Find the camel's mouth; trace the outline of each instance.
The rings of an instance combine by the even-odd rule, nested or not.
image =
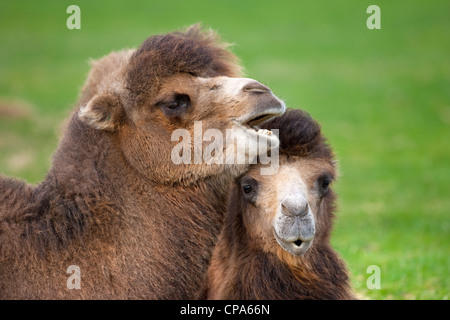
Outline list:
[[[279,236],[275,231],[274,233],[276,240],[281,247],[286,251],[291,254],[295,256],[300,256],[305,254],[311,246],[313,241],[313,239],[305,240],[298,238],[293,241],[289,239],[284,239]]]
[[[275,135],[272,131],[265,129],[261,129],[259,126],[268,121],[281,115],[285,112],[286,108],[283,102],[277,99],[278,105],[269,107],[263,106],[255,108],[251,113],[235,119],[233,121],[235,128],[242,130],[244,134],[249,141],[253,141],[257,143],[258,147],[258,154],[262,154],[271,149],[278,147],[279,143],[278,135],[278,131],[275,131]]]
[[[260,135],[268,136],[272,136],[272,131],[265,129],[260,129],[259,126],[266,122],[283,114],[285,110],[273,110],[272,112],[268,112],[251,117],[240,121],[236,119],[236,123],[242,128],[250,133]]]
[[[263,114],[255,117],[245,122],[245,125],[249,126],[250,128],[254,128],[259,126],[265,122],[276,117],[280,116],[282,114],[276,113],[278,114],[270,113],[268,114]]]
[[[239,122],[243,125],[247,126],[251,128],[257,128],[264,123],[272,119],[280,116],[284,114],[286,108],[283,102],[281,102],[280,105],[275,108],[271,107],[272,108],[268,108],[262,112],[260,111],[250,115],[240,121]]]

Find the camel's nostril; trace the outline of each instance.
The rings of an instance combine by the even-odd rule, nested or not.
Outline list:
[[[298,202],[286,200],[281,203],[281,205],[283,214],[287,215],[288,216],[293,216],[293,217],[297,216],[301,217],[307,214],[309,210],[309,206],[307,202],[298,203]]]
[[[253,81],[247,84],[243,87],[243,91],[247,92],[256,93],[270,93],[271,91],[268,87],[256,81]]]

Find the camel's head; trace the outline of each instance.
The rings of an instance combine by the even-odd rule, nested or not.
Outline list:
[[[217,36],[212,32],[202,32],[197,25],[182,33],[178,32],[150,37],[137,49],[114,54],[114,63],[109,63],[110,56],[103,58],[104,62],[99,61],[94,69],[99,69],[98,76],[93,70],[86,86],[78,115],[82,121],[99,130],[105,130],[117,136],[122,150],[130,165],[142,174],[153,180],[169,183],[189,183],[196,179],[225,172],[235,176],[243,172],[259,153],[267,150],[259,145],[278,146],[278,138],[265,130],[257,130],[261,123],[285,113],[284,103],[273,94],[269,88],[252,79],[240,78],[240,69],[235,56],[226,50],[226,46],[217,42]],[[244,144],[256,148],[256,155],[251,148],[244,149],[244,161],[237,159],[238,148]],[[102,75],[103,70],[109,70],[104,64],[110,65],[111,70]]]
[[[325,144],[320,134],[320,128],[317,123],[304,113],[296,110],[288,112],[283,116],[263,125],[271,129],[279,129],[280,141],[280,150],[279,169],[277,173],[271,176],[264,176],[260,174],[260,165],[254,165],[241,177],[237,181],[235,186],[243,211],[243,221],[247,233],[253,244],[264,250],[278,254],[299,256],[305,254],[311,247],[314,241],[323,242],[328,236],[331,221],[334,197],[331,187],[331,182],[335,179],[336,171],[332,157],[331,152]]]

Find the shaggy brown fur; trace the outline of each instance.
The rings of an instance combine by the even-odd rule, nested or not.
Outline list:
[[[214,128],[224,131],[232,126],[232,119],[243,118],[247,121],[262,115],[270,117],[284,112],[284,105],[270,92],[262,92],[250,89],[262,85],[249,79],[237,80],[227,78],[239,75],[240,68],[235,57],[220,43],[213,32],[204,32],[196,25],[186,31],[150,37],[138,49],[113,53],[94,63],[81,95],[79,104],[72,117],[53,159],[52,167],[43,182],[34,187],[20,181],[0,176],[0,298],[17,299],[186,299],[198,297],[215,243],[221,228],[230,182],[247,169],[248,165],[173,164],[170,153],[177,141],[171,141],[171,132],[183,127],[192,133],[194,121],[203,120],[203,130]],[[81,273],[81,289],[68,289],[66,269],[72,265],[79,266]],[[236,91],[225,90],[230,83],[249,84],[253,87]],[[261,104],[272,109],[267,116],[261,108]]]
[[[280,167],[276,176],[261,176],[260,171],[261,165],[253,165],[248,172],[236,180],[233,186],[229,202],[229,209],[219,241],[215,249],[208,273],[208,287],[206,297],[210,299],[353,299],[345,265],[329,244],[334,208],[335,196],[331,189],[325,191],[320,189],[320,179],[325,173],[330,179],[334,179],[335,171],[332,152],[325,142],[318,124],[308,115],[301,111],[293,110],[263,125],[267,128],[280,130]],[[274,225],[278,221],[273,217],[280,206],[280,194],[285,190],[296,188],[293,184],[296,174],[304,180],[308,189],[308,203],[314,215],[315,223],[315,235],[311,246],[305,254],[296,256],[283,249],[277,242],[274,235]],[[243,193],[243,181],[254,181],[252,187],[254,194],[251,198]]]

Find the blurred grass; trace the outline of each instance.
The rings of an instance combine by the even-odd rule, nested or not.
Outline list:
[[[368,30],[366,26],[366,8],[374,2],[345,0],[337,1],[196,1],[75,1],[81,8],[81,30],[67,30],[66,25],[68,1],[0,1],[0,104],[25,105],[16,115],[0,113],[0,172],[36,183],[43,179],[51,163],[51,155],[57,146],[61,123],[70,114],[89,69],[88,58],[98,58],[112,51],[137,46],[150,34],[166,32],[199,22],[218,31],[225,40],[234,43],[233,51],[241,58],[247,75],[269,85],[289,106],[307,110],[320,122],[339,159],[341,176],[336,184],[339,200],[339,208],[332,243],[349,265],[355,290],[367,299],[448,299],[450,284],[449,276],[450,206],[449,138],[450,128],[450,23],[450,2],[434,0],[425,3],[406,1],[375,1],[381,8],[381,30]],[[381,290],[368,290],[366,268],[377,264],[381,269]]]

